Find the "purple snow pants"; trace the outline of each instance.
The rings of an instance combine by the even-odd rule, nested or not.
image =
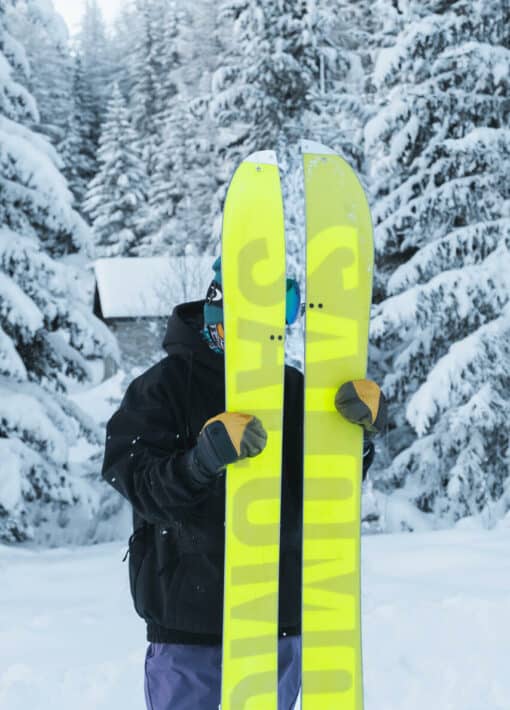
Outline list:
[[[221,698],[221,646],[208,646],[150,643],[147,650],[145,664],[145,694],[147,710],[218,710]],[[278,710],[293,710],[300,688],[301,662],[301,637],[287,637],[279,640],[279,671]]]

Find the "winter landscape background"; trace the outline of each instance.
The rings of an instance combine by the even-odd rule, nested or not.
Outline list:
[[[510,622],[510,605],[499,584],[510,579],[505,553],[510,521],[510,251],[510,6],[507,0],[212,0],[136,0],[124,3],[115,22],[105,23],[97,0],[84,1],[82,19],[71,34],[50,0],[0,0],[0,529],[1,607],[0,707],[45,708],[41,696],[53,697],[52,707],[78,706],[79,690],[72,675],[51,695],[38,659],[21,660],[26,646],[56,633],[59,663],[67,657],[62,629],[52,629],[54,607],[26,616],[46,587],[29,588],[31,575],[56,573],[69,601],[68,618],[82,614],[75,577],[102,574],[106,558],[112,564],[110,589],[125,578],[118,541],[129,535],[129,511],[99,477],[105,422],[118,403],[129,379],[159,356],[157,352],[140,352],[140,363],[127,363],[111,328],[93,314],[94,261],[117,257],[166,257],[175,265],[175,280],[168,283],[169,309],[183,293],[183,259],[218,254],[222,207],[228,181],[240,159],[255,150],[277,147],[284,178],[290,271],[303,280],[301,182],[297,144],[303,138],[324,142],[342,153],[359,171],[374,210],[377,267],[371,330],[370,375],[382,385],[390,404],[390,421],[363,495],[365,533],[393,533],[382,539],[366,537],[368,614],[365,620],[370,708],[428,708],[433,701],[426,679],[439,674],[439,709],[492,710],[510,707],[510,689],[498,660]],[[469,643],[484,649],[487,677],[469,656],[438,653],[432,640],[451,632],[461,646],[474,626],[479,629]],[[87,706],[100,707],[108,683],[117,697],[121,680],[133,674],[105,657],[102,680],[88,687]],[[133,622],[133,659],[144,637],[127,607],[118,609],[118,629]],[[419,617],[430,627],[430,639],[417,638],[405,625]],[[373,574],[372,559],[397,563],[400,572]],[[290,337],[292,361],[300,363],[299,326]],[[396,699],[382,678],[398,666]],[[10,620],[25,614],[26,636],[16,634]],[[392,636],[396,625],[401,631],[389,650],[374,633]],[[76,679],[90,669],[84,655],[76,660]],[[116,363],[117,373],[103,382],[105,361]],[[426,580],[415,560],[424,555],[431,574]],[[92,544],[93,548],[53,551],[46,547]],[[470,574],[456,569],[466,559]],[[415,662],[405,651],[414,642]],[[396,598],[386,606],[386,591]]]

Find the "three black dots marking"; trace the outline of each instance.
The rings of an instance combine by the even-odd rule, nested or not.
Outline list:
[[[320,310],[324,309],[324,304],[322,303],[314,304],[316,303],[310,303],[309,306],[310,309],[314,309],[316,306]],[[283,335],[271,335],[269,340],[273,341],[277,340],[282,342],[284,338]]]

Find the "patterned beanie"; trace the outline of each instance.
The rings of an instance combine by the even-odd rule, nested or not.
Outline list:
[[[204,306],[204,327],[203,334],[211,349],[219,353],[224,353],[223,303],[221,264],[221,257],[218,257],[213,265],[214,277],[209,287]]]

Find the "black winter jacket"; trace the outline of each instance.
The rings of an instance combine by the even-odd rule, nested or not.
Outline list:
[[[129,571],[131,591],[136,611],[147,622],[147,637],[150,642],[208,644],[221,642],[223,606],[225,479],[220,477],[207,487],[199,488],[185,474],[185,468],[179,464],[183,452],[193,447],[205,421],[225,410],[224,375],[224,356],[212,351],[201,337],[203,301],[178,306],[170,318],[164,344],[169,356],[131,383],[119,408],[107,424],[107,440],[102,474],[106,481],[131,502],[134,531],[129,543]],[[300,633],[301,581],[303,378],[298,370],[286,366],[285,375],[284,429],[282,485],[282,508],[279,633],[293,635]],[[373,446],[365,450],[365,472],[373,455]]]

